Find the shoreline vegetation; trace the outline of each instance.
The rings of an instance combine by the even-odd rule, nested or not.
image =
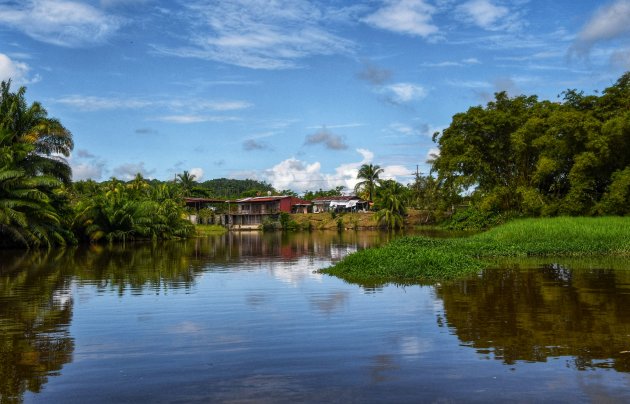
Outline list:
[[[365,284],[388,283],[410,284],[415,283],[433,283],[450,280],[476,273],[492,266],[492,260],[509,257],[582,257],[607,256],[630,257],[630,217],[559,217],[555,218],[517,219],[482,233],[462,238],[438,239],[419,236],[408,236],[397,239],[383,246],[359,251],[348,256],[333,266],[319,271],[343,279],[349,282]]]

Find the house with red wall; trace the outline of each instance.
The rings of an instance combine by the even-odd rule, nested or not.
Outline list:
[[[226,223],[230,229],[239,229],[243,230],[254,229],[260,229],[264,221],[278,221],[280,213],[308,213],[312,202],[291,196],[259,196],[240,199],[232,202],[236,206],[230,210],[226,217]]]

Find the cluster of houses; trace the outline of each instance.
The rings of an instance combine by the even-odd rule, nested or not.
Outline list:
[[[291,196],[266,196],[252,197],[229,201],[206,198],[185,198],[186,204],[198,211],[203,208],[221,203],[228,205],[227,212],[216,216],[214,222],[236,230],[257,229],[266,221],[276,221],[282,212],[291,214],[300,213],[316,213],[333,212],[337,213],[367,211],[370,203],[356,196],[346,196],[318,197],[310,201]],[[195,223],[199,221],[197,215],[191,215],[190,219]]]

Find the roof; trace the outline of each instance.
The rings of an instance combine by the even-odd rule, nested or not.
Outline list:
[[[319,202],[340,201],[360,200],[362,199],[357,196],[353,195],[349,196],[336,196],[322,197],[318,197],[313,199],[313,202]]]
[[[291,199],[291,205],[310,205],[312,202],[295,197],[286,195],[281,196],[272,196],[254,197],[250,197],[241,199],[234,201],[237,203],[259,203],[270,202],[284,199],[289,198]]]
[[[184,200],[187,203],[223,203],[227,202],[226,200],[213,198],[190,197],[185,197]]]

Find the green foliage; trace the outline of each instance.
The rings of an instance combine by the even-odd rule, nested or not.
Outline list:
[[[70,168],[65,160],[55,154],[68,156],[73,146],[71,134],[56,120],[47,117],[47,112],[39,103],[27,104],[24,97],[25,91],[24,86],[14,93],[10,92],[10,81],[0,83],[0,246],[16,246],[31,247],[61,245],[74,241],[72,234],[64,228],[64,219],[60,214],[67,205],[67,196],[63,185],[70,182]]]
[[[184,238],[194,234],[194,226],[186,217],[184,205],[179,193],[180,189],[172,184],[164,184],[146,187],[139,183],[132,187],[114,178],[101,184],[94,194],[79,196],[79,200],[75,206],[75,215],[74,230],[93,243],[103,240],[110,242],[143,239],[149,239],[154,240],[161,239]],[[138,193],[138,188],[145,191]]]
[[[598,213],[606,215],[606,214],[621,215],[630,215],[630,193],[630,166],[625,169],[612,174],[612,182],[608,189],[608,192],[603,196],[597,209]]]
[[[375,206],[377,210],[375,215],[378,223],[392,229],[404,227],[404,217],[406,214],[406,208],[410,195],[409,189],[394,180],[381,181],[381,185],[377,190]]]
[[[360,180],[355,186],[355,192],[359,194],[363,193],[367,195],[367,197],[370,202],[374,200],[376,189],[380,183],[379,177],[384,171],[380,166],[371,164],[363,164],[360,168],[356,178]]]
[[[276,195],[276,191],[271,185],[267,183],[249,179],[243,180],[220,178],[206,181],[199,183],[197,189],[205,194],[200,196],[215,197],[220,198],[233,199],[243,197],[251,197],[259,195],[265,195],[269,192]]]
[[[575,90],[566,90],[562,104],[540,101],[534,96],[509,97],[504,93],[495,93],[495,100],[484,106],[471,107],[467,112],[456,114],[448,128],[434,136],[440,147],[440,153],[433,161],[433,170],[437,172],[443,200],[455,195],[469,194],[474,205],[483,211],[502,212],[513,211],[530,216],[563,214],[574,215],[606,214],[618,211],[610,204],[623,205],[624,193],[610,189],[615,181],[614,173],[621,172],[630,166],[630,113],[627,108],[630,97],[630,73],[626,73],[612,86],[604,90],[602,96],[587,96]],[[610,199],[603,204],[604,194]],[[630,202],[626,195],[625,204]]]
[[[291,219],[291,215],[285,212],[281,212],[279,215],[279,219],[280,227],[283,231],[295,231],[299,229],[300,227],[297,222]]]
[[[339,263],[323,272],[341,277],[349,281],[362,283],[397,282],[402,283],[431,282],[452,279],[478,271],[487,266],[486,260],[503,257],[552,256],[586,256],[597,255],[630,256],[630,217],[577,218],[560,217],[549,219],[526,219],[516,220],[482,233],[465,238],[435,239],[424,237],[403,237],[381,247],[359,251],[346,257]]]
[[[344,188],[344,186],[339,186],[335,188],[328,190],[324,190],[320,189],[316,191],[306,191],[304,195],[303,199],[311,201],[312,200],[319,197],[326,197],[341,196]]]
[[[510,215],[507,213],[501,213],[490,210],[484,210],[474,207],[471,207],[457,210],[452,216],[441,223],[440,227],[450,230],[484,230],[504,223],[509,219]]]

